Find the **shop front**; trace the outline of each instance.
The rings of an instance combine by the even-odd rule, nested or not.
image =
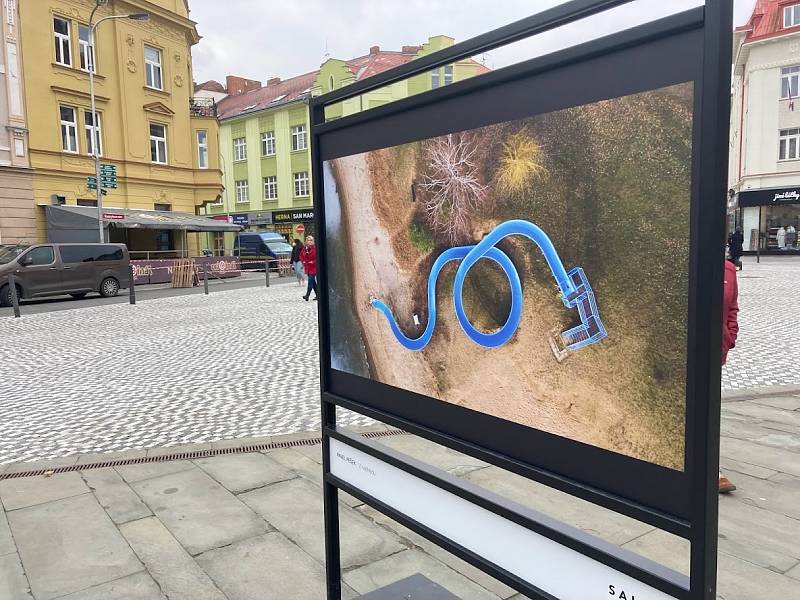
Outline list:
[[[290,244],[295,239],[303,240],[310,235],[315,235],[314,226],[314,207],[307,208],[272,211],[273,230],[285,237]]]
[[[741,191],[738,195],[738,213],[736,221],[744,236],[744,252],[760,252],[770,254],[800,254],[800,241],[797,236],[800,229],[800,185],[795,187],[773,188],[765,188]]]

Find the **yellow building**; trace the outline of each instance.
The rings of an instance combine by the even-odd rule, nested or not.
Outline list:
[[[20,3],[26,103],[29,120],[29,140],[35,202],[37,206],[37,236],[43,242],[48,236],[44,207],[55,205],[96,206],[96,191],[87,188],[87,177],[93,174],[89,70],[93,61],[88,26],[92,10],[99,3],[93,22],[111,15],[149,13],[148,22],[121,18],[104,21],[96,29],[95,53],[96,60],[95,83],[102,162],[116,165],[118,188],[109,190],[103,201],[104,209],[156,210],[198,214],[203,205],[216,201],[223,190],[219,161],[218,130],[214,106],[201,104],[193,99],[191,47],[200,40],[194,22],[189,19],[188,0],[38,0]],[[169,214],[152,213],[153,218],[163,221],[164,229],[126,229],[118,223],[108,229],[111,241],[127,242],[131,250],[171,250],[199,252],[197,236],[170,228]]]

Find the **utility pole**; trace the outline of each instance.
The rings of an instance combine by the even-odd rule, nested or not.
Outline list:
[[[99,7],[108,5],[108,0],[95,0],[96,4],[90,15],[89,24],[89,46],[87,60],[87,65],[89,69],[89,77],[92,119],[92,155],[95,165],[97,216],[98,220],[99,242],[104,243],[104,226],[102,212],[102,198],[103,192],[101,182],[100,153],[100,146],[98,122],[98,115],[96,110],[95,84],[94,79],[96,58],[95,43],[95,36],[96,28],[104,21],[115,19],[128,19],[140,21],[149,21],[149,13],[134,13],[122,15],[112,15],[104,17],[94,23],[95,14]]]

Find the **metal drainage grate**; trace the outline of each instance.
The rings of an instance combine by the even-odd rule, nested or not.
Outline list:
[[[78,464],[10,473],[0,474],[0,481],[20,478],[63,473],[109,467],[123,466],[139,464],[165,462],[175,460],[188,460],[233,454],[239,454],[316,445],[321,443],[322,437],[313,437],[304,439],[281,442],[274,442],[237,447],[205,450],[136,458],[112,460],[82,464]],[[367,432],[360,434],[363,438],[374,439],[406,434],[406,432],[398,429]]]

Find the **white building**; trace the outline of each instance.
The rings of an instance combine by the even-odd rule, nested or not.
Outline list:
[[[736,29],[733,40],[734,81],[732,98],[729,183],[732,194],[731,208],[737,207],[735,225],[743,230],[745,251],[755,251],[758,242],[762,251],[780,253],[800,251],[796,232],[800,230],[800,97],[800,0],[757,0],[753,13],[747,24]]]

